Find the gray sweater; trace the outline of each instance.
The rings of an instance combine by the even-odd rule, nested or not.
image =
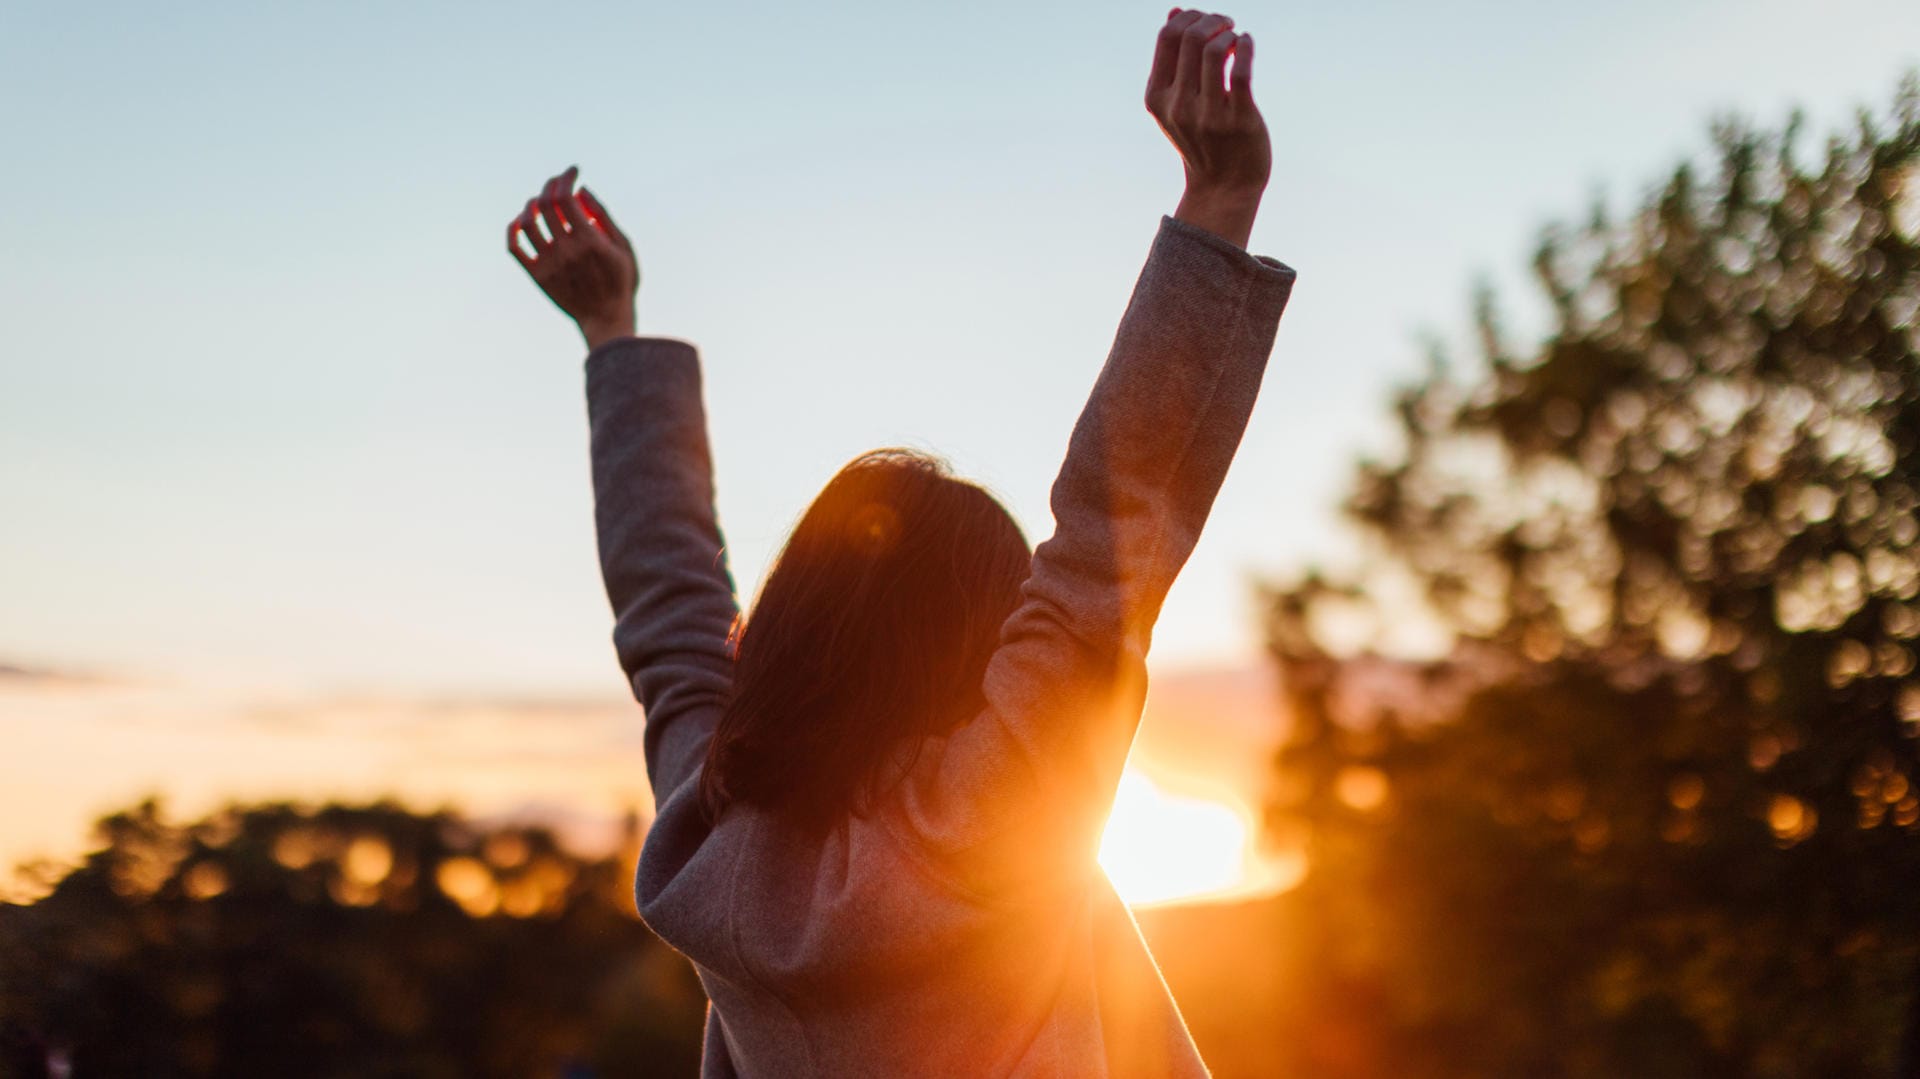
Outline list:
[[[755,807],[734,806],[709,826],[698,807],[697,777],[731,682],[727,635],[739,609],[716,518],[698,358],[692,344],[665,338],[627,338],[600,345],[585,360],[598,538],[618,657],[646,713],[644,754],[659,809],[640,858],[635,895],[646,924],[692,961],[708,994],[704,1076],[1206,1076],[1206,1070],[1131,916],[1095,863],[1098,843],[1144,703],[1149,637],[1166,593],[1194,547],[1248,420],[1295,276],[1286,265],[1164,216],[1108,356],[1074,430],[1050,498],[1057,530],[1035,550],[1031,571],[984,676],[986,709],[950,734],[928,741],[893,798],[818,839]]]

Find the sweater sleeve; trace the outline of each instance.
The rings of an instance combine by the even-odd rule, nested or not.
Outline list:
[[[899,804],[910,836],[964,888],[985,895],[1017,894],[1028,886],[1080,881],[1096,868],[1097,845],[1144,706],[1150,635],[1166,594],[1195,545],[1249,418],[1296,274],[1290,267],[1166,215],[1162,219],[1108,355],[1074,430],[1050,496],[1056,531],[1036,549],[1020,601],[1004,625],[984,677],[985,708],[953,733],[925,742],[906,777]]]
[[[733,679],[728,636],[739,610],[714,507],[714,490],[697,350],[687,342],[657,337],[626,337],[600,345],[585,359],[597,541],[604,585],[616,619],[613,638],[619,662],[645,712],[644,756],[657,805],[698,772]]]

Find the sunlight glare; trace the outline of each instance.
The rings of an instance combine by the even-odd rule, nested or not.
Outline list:
[[[1224,799],[1185,796],[1166,792],[1143,774],[1130,768],[1123,775],[1100,849],[1099,861],[1119,895],[1130,905],[1149,905],[1239,893],[1256,886],[1255,828],[1252,814],[1247,808]]]

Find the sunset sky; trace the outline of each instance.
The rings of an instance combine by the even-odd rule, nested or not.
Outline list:
[[[1179,161],[1141,104],[1161,4],[1050,4],[572,4],[536,23],[523,5],[12,5],[0,22],[5,239],[0,239],[0,664],[274,694],[602,695],[620,692],[594,554],[579,337],[504,252],[504,225],[545,177],[573,163],[634,239],[642,264],[641,331],[691,339],[703,349],[723,523],[744,597],[810,496],[851,455],[883,443],[934,449],[1000,493],[1036,543],[1051,531],[1045,495],[1158,222],[1180,195]],[[1523,332],[1534,314],[1522,274],[1541,223],[1582,214],[1598,192],[1620,207],[1682,155],[1703,153],[1708,119],[1731,107],[1771,126],[1800,102],[1820,131],[1890,97],[1901,71],[1920,62],[1920,4],[1727,3],[1255,5],[1229,11],[1259,41],[1254,89],[1274,136],[1275,173],[1250,246],[1299,269],[1260,405],[1205,536],[1167,606],[1155,640],[1155,669],[1253,663],[1260,649],[1250,579],[1349,551],[1333,512],[1357,451],[1384,443],[1389,387],[1423,368],[1422,334],[1461,338],[1476,277],[1496,283]],[[0,768],[0,787],[49,765],[14,752]],[[15,706],[6,728],[52,714]]]
[[[1045,493],[1161,214],[1178,200],[1180,166],[1139,100],[1163,5],[1132,5],[576,5],[542,25],[516,7],[238,4],[16,6],[0,39],[8,239],[0,247],[5,344],[0,376],[0,657],[31,664],[302,686],[546,690],[605,686],[611,658],[593,556],[578,337],[502,251],[504,223],[547,175],[574,162],[634,237],[642,259],[641,330],[693,339],[704,351],[724,528],[748,593],[790,523],[836,466],[866,447],[901,442],[938,450],[1001,492],[1036,541],[1049,530]],[[1458,335],[1476,274],[1516,287],[1537,225],[1609,191],[1617,203],[1702,139],[1708,117],[1728,106],[1773,122],[1795,101],[1825,122],[1884,99],[1920,51],[1920,5],[1716,3],[1257,6],[1231,13],[1260,42],[1255,90],[1274,135],[1276,170],[1251,246],[1301,271],[1262,401],[1211,525],[1155,637],[1160,662],[1247,658],[1258,645],[1245,578],[1335,551],[1330,512],[1356,448],[1380,441],[1387,386],[1421,367],[1420,333]]]

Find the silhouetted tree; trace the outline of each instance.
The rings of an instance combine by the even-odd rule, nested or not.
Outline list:
[[[361,1076],[692,1075],[697,1069],[704,1000],[690,967],[649,933],[632,912],[630,856],[586,861],[565,850],[541,827],[480,827],[445,812],[419,816],[391,804],[309,810],[281,804],[229,808],[201,822],[175,826],[150,802],[100,821],[101,848],[31,905],[0,906],[0,1075],[40,1075],[49,1061],[67,1061],[76,1075],[276,1075]]]
[[[1730,120],[1715,126],[1716,173],[1681,166],[1630,218],[1548,229],[1533,265],[1553,319],[1544,339],[1523,348],[1507,339],[1486,296],[1477,311],[1482,360],[1463,375],[1441,363],[1398,399],[1400,456],[1362,465],[1347,510],[1380,552],[1355,578],[1304,577],[1269,589],[1270,637],[1297,724],[1282,760],[1275,824],[1309,833],[1314,869],[1290,904],[1333,1025],[1362,1026],[1373,1049],[1358,1057],[1299,1057],[1343,1075],[1892,1075],[1920,975],[1920,671],[1920,245],[1920,88],[1909,78],[1887,119],[1867,114],[1812,161],[1802,158],[1799,116],[1775,133]],[[1406,579],[1456,645],[1443,662],[1398,668],[1332,646],[1341,617],[1401,618],[1387,585]],[[1406,684],[1384,705],[1389,674]]]

